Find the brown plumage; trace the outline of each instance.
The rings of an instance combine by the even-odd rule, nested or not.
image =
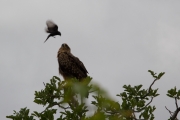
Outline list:
[[[76,57],[71,53],[71,51],[70,47],[66,44],[64,42],[60,48],[57,55],[59,66],[59,72],[63,77],[65,80],[69,78],[73,78],[73,77],[77,79],[82,80],[82,79],[87,77],[87,74],[88,72],[85,67],[83,63]]]

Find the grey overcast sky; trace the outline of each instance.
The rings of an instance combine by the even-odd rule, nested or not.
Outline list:
[[[180,31],[180,1],[141,1],[137,0],[132,1],[110,0],[97,0],[85,1],[81,0],[71,1],[63,1],[31,0],[27,1],[23,0],[16,1],[4,0],[0,0],[0,88],[0,120],[6,119],[5,116],[13,114],[13,110],[19,111],[20,108],[27,107],[31,109],[31,112],[35,110],[40,111],[43,109],[40,105],[33,103],[35,90],[39,90],[44,89],[43,82],[48,82],[53,75],[60,76],[58,73],[57,52],[62,43],[66,43],[72,48],[72,53],[83,61],[91,77],[93,77],[93,81],[98,83],[107,90],[110,95],[116,100],[120,100],[116,95],[123,91],[122,86],[125,84],[138,85],[142,83],[145,89],[152,83],[153,79],[147,71],[150,69],[156,72],[167,72],[160,81],[156,82],[153,88],[159,88],[160,96],[154,99],[151,105],[156,105],[155,118],[157,120],[169,119],[169,114],[165,107],[166,106],[173,111],[175,110],[175,104],[173,99],[166,97],[167,90],[176,86],[180,88]],[[61,37],[51,38],[44,44],[47,35],[44,30],[48,19],[52,20],[58,25],[62,35]]]

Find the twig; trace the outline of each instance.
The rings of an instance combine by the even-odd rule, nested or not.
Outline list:
[[[165,105],[166,110],[170,113],[170,114],[172,118],[172,113],[174,112],[171,112]]]
[[[175,101],[176,107],[178,110],[177,98],[175,96]]]
[[[135,120],[137,120],[136,116],[134,112],[134,108],[133,111],[133,115]]]
[[[44,86],[46,87],[45,83],[43,81]]]
[[[67,109],[71,107],[64,107],[60,105],[62,103],[60,102],[61,103],[53,102],[53,105],[58,105],[60,108]]]
[[[148,90],[148,93],[143,96],[142,99],[149,95],[152,85],[156,82],[155,81],[159,80],[157,79],[155,79],[151,84]]]
[[[53,107],[55,105],[57,105],[61,108],[65,109],[65,110],[71,107],[64,107],[59,104],[64,103],[62,101],[58,103],[57,102],[53,102],[52,105],[48,105],[45,109],[45,110],[41,112],[41,113],[45,112],[48,108]]]
[[[177,117],[178,114],[180,110],[180,107],[178,107],[177,100],[176,96],[175,99],[176,108],[175,112],[171,112],[169,109],[168,110],[166,106],[164,107],[167,109],[171,116],[170,119],[173,120],[178,120]]]
[[[144,107],[139,110],[133,112],[140,112],[144,109],[152,102],[153,98],[152,96],[151,99],[149,102],[149,103],[146,104],[145,107]]]
[[[45,112],[49,107],[50,109],[50,106],[47,106],[44,111],[41,112],[41,114]]]
[[[104,112],[111,114],[118,114],[119,113],[120,115],[120,110],[114,110],[110,109],[112,110],[107,110],[107,108],[101,108],[105,111]]]

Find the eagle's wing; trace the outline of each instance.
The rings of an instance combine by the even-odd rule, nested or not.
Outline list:
[[[49,20],[46,22],[47,26],[47,27],[45,31],[48,33],[52,33],[53,32],[58,31],[58,27],[53,21]]]
[[[86,77],[87,77],[87,75],[88,71],[86,69],[84,65],[78,58],[74,56],[70,53],[66,52],[63,52],[58,55],[59,71],[61,75],[65,78],[74,77],[78,79],[82,79]]]
[[[70,57],[71,55],[74,60],[75,61],[77,61],[74,63],[78,63],[77,64],[81,70],[85,72],[85,73],[89,73],[88,72],[84,65],[79,59],[80,58],[73,56],[71,53]]]

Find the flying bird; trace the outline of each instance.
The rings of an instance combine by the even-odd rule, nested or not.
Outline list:
[[[62,44],[59,50],[57,55],[59,66],[59,72],[63,77],[65,80],[69,78],[73,78],[73,77],[81,81],[82,79],[87,77],[87,75],[88,71],[86,69],[84,65],[79,59],[80,58],[75,57],[71,52],[71,51],[70,47],[66,44],[64,44],[66,43]]]
[[[47,28],[44,30],[48,33],[50,33],[47,38],[44,42],[45,43],[48,39],[48,38],[52,36],[53,37],[56,35],[60,35],[61,37],[61,32],[58,31],[58,27],[53,21],[49,20],[47,22],[46,20]]]

